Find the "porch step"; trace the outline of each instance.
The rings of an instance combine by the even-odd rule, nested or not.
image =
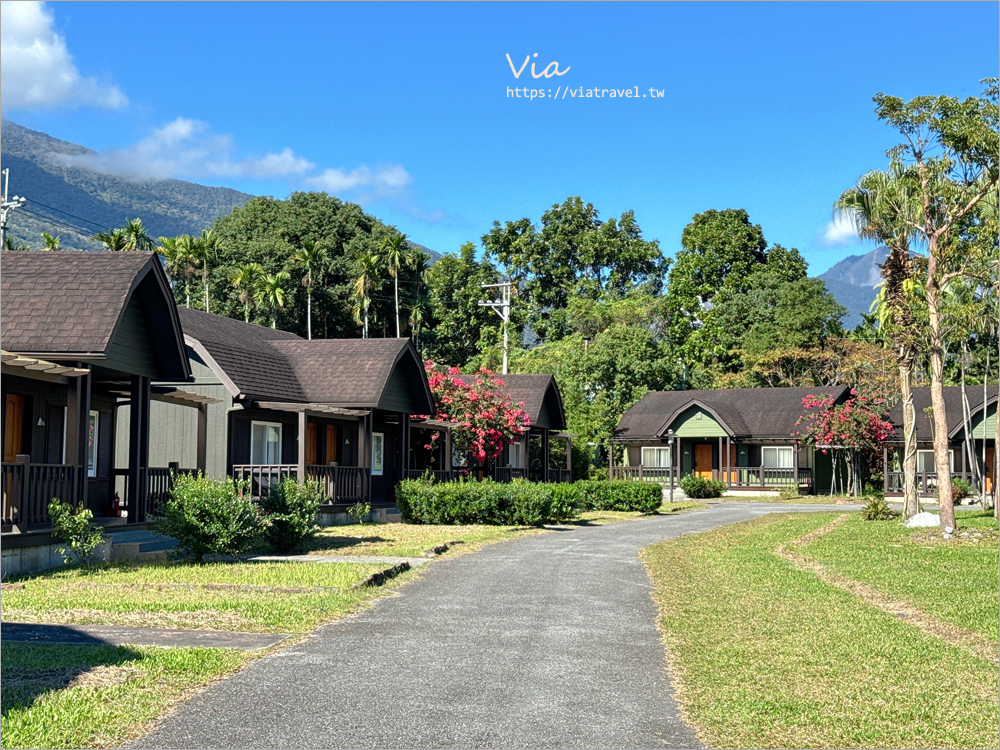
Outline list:
[[[158,535],[151,531],[136,531],[118,533],[111,535],[112,546],[110,556],[111,560],[129,559],[139,561],[167,560],[168,552],[177,546],[177,540],[163,535]]]

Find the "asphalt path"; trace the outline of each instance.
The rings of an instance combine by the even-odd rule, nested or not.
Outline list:
[[[708,509],[594,527],[572,527],[489,546],[476,553],[434,562],[418,579],[361,614],[321,628],[304,641],[263,658],[228,679],[215,683],[173,712],[134,747],[269,748],[591,748],[700,747],[695,733],[681,718],[673,697],[648,577],[637,555],[642,546],[773,512],[842,510],[846,507],[723,502]]]

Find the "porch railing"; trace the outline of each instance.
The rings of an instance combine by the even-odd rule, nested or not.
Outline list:
[[[455,476],[452,471],[440,469],[409,469],[405,471],[405,478],[410,479],[419,479],[425,476],[429,476],[433,482],[443,482],[452,480]]]
[[[497,482],[508,483],[516,479],[523,479],[528,478],[528,472],[525,468],[509,467],[494,467],[492,473],[493,480]]]
[[[720,481],[732,488],[777,487],[800,485],[811,486],[812,480],[812,469],[799,466],[797,478],[795,468],[761,467],[734,467],[712,470],[710,478]],[[617,466],[611,468],[610,475],[612,479],[647,481],[652,482],[669,483],[671,478],[671,469],[667,467]],[[676,467],[674,473],[674,481],[678,480]]]
[[[182,468],[177,464],[172,464],[167,467],[148,467],[140,470],[140,478],[145,478],[146,494],[142,499],[144,514],[147,518],[160,513],[159,505],[168,499],[174,484],[174,478],[178,475],[184,474],[193,475],[199,473],[197,469],[187,468]],[[116,492],[119,497],[122,511],[130,518],[139,518],[138,509],[130,507],[129,496],[130,470],[126,468],[115,468],[110,472],[113,482],[112,497]]]
[[[331,504],[352,503],[362,502],[368,497],[370,480],[369,469],[362,467],[351,466],[307,465],[306,470],[307,479],[318,481],[322,484]]]
[[[647,467],[641,466],[616,466],[611,468],[611,478],[621,480],[632,480],[668,483],[671,481],[671,469],[668,467]],[[674,477],[676,480],[676,470],[674,470]]]
[[[249,464],[233,465],[231,474],[233,478],[239,481],[249,481],[251,496],[257,498],[263,496],[270,487],[278,484],[286,478],[297,479],[298,469],[297,464],[273,464],[267,465]]]
[[[934,472],[917,472],[915,476],[915,482],[918,494],[926,496],[933,496],[937,494],[938,482],[938,474]],[[887,472],[885,489],[886,493],[894,493],[903,494],[905,490],[905,472]],[[951,480],[963,479],[972,483],[973,478],[970,472],[951,472]]]
[[[32,464],[29,460],[2,464],[2,522],[4,529],[16,527],[22,532],[31,526],[48,526],[51,521],[48,511],[48,504],[54,498],[74,504],[83,498],[83,488],[86,480],[82,466],[53,464]]]

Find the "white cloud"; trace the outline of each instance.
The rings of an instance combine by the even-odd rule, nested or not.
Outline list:
[[[195,179],[211,177],[258,178],[297,176],[312,170],[315,166],[312,162],[295,154],[290,148],[274,153],[237,159],[232,158],[236,148],[231,136],[214,133],[206,122],[179,117],[134,145],[124,148],[62,158],[73,165],[136,179],[147,178],[180,178]]]
[[[0,6],[0,88],[2,92],[2,102],[5,109],[41,109],[54,107],[87,105],[109,109],[123,108],[128,102],[126,96],[114,85],[99,82],[96,78],[81,76],[67,48],[64,37],[55,31],[53,13],[41,2],[16,2],[5,0]]]
[[[399,194],[414,181],[403,166],[392,164],[383,164],[373,168],[363,165],[348,172],[340,169],[328,168],[318,175],[305,179],[305,184],[333,193],[343,193],[359,191],[378,197],[385,197]]]
[[[850,215],[843,213],[837,213],[832,221],[828,223],[820,238],[820,242],[828,247],[841,246],[857,243],[859,239],[854,220]]]

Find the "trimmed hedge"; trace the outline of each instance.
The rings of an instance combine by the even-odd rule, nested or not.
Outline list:
[[[622,511],[640,512],[650,514],[657,512],[662,503],[662,488],[660,484],[625,480],[590,480],[575,483],[582,497],[582,508],[589,510]]]
[[[566,521],[574,516],[575,510],[573,503],[567,503],[565,495],[553,491],[554,485],[538,484],[519,479],[509,483],[498,483],[491,480],[477,481],[454,481],[438,483],[423,478],[402,481],[396,488],[396,505],[405,520],[412,523],[443,524],[529,525]]]
[[[497,483],[491,480],[478,481],[457,481],[434,483],[427,478],[401,481],[396,490],[396,504],[405,520],[412,523],[443,524],[534,525],[566,521],[574,517],[578,510],[638,511],[649,514],[658,511],[663,494],[659,485],[636,482],[599,480],[550,484],[533,483],[519,479],[509,483]]]
[[[292,478],[287,478],[270,487],[261,499],[260,504],[266,514],[269,524],[264,532],[265,540],[274,551],[280,553],[290,552],[314,535],[318,528],[316,520],[320,506],[326,501],[326,495],[321,484],[317,481],[307,481],[301,484]]]
[[[709,479],[691,474],[682,478],[680,482],[681,488],[689,498],[696,499],[716,498],[721,497],[726,490],[725,484],[721,481]]]

